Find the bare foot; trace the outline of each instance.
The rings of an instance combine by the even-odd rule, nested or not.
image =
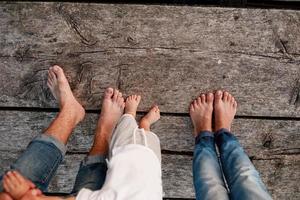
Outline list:
[[[56,100],[59,102],[60,109],[61,111],[65,110],[69,112],[73,114],[71,115],[75,117],[75,123],[79,122],[84,118],[85,112],[84,108],[81,105],[74,97],[68,82],[67,78],[66,78],[62,68],[56,65],[53,65],[55,66],[49,68],[48,75],[48,79],[47,84]]]
[[[102,104],[101,113],[99,118],[95,136],[94,143],[90,151],[89,155],[104,154],[108,153],[108,146],[111,136],[112,133],[117,123],[124,111],[125,104],[122,95],[117,89],[107,88],[105,92]]]
[[[217,131],[222,128],[226,128],[226,129],[230,130],[232,122],[236,113],[237,107],[237,103],[232,95],[227,92],[217,91],[215,94],[214,108],[215,120],[215,131]]]
[[[140,102],[141,98],[141,96],[139,95],[132,95],[128,97],[127,98],[125,104],[125,112],[126,114],[130,114],[134,116],[135,118],[136,116],[136,114],[137,108]]]
[[[156,105],[152,107],[149,111],[140,121],[140,128],[142,128],[146,130],[146,131],[150,131],[150,126],[160,119],[160,111],[158,106]]]
[[[6,192],[14,199],[20,199],[26,192],[35,187],[33,183],[26,179],[20,174],[16,171],[9,171],[4,177],[3,182],[3,186]]]
[[[213,103],[214,97],[213,93],[209,93],[205,94],[202,94],[190,104],[190,116],[192,120],[194,128],[194,134],[195,138],[201,131],[212,131],[212,123]]]
[[[121,93],[117,89],[107,88],[105,92],[101,110],[100,119],[99,117],[98,125],[100,125],[103,130],[106,130],[104,132],[111,134],[122,114],[123,114],[125,105],[124,100]]]

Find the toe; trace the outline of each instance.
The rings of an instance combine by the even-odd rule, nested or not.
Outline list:
[[[52,69],[53,69],[54,72],[59,73],[63,73],[63,69],[59,66],[58,65],[54,65]]]
[[[108,99],[112,98],[113,94],[113,90],[114,92],[113,88],[108,88],[105,90],[104,97],[104,98]]]
[[[4,175],[3,183],[3,187],[6,192],[9,192],[9,189],[8,184]]]
[[[194,109],[197,109],[199,105],[196,99],[195,101],[194,99],[193,103]]]
[[[115,89],[114,88],[113,99],[115,101],[117,101],[119,93],[119,90]]]
[[[235,100],[235,99],[232,95],[231,100],[231,104],[234,104]]]
[[[190,106],[190,112],[194,112],[195,110],[193,103],[191,103]]]
[[[53,65],[53,70],[52,70],[56,76],[58,80],[63,81],[67,80],[66,79],[63,69],[57,65],[55,65],[54,67]]]
[[[48,73],[50,75],[47,77],[53,81],[56,79],[56,76],[53,70],[49,70]]]
[[[141,96],[139,95],[137,95],[137,102],[139,103],[141,99]]]
[[[199,106],[202,102],[200,101],[202,101],[200,95],[198,98],[197,96],[196,102]]]
[[[205,103],[206,102],[206,98],[205,94],[201,94],[201,97],[200,95],[202,103]]]
[[[212,94],[211,92],[206,95],[206,100],[208,103],[212,103],[214,98],[213,92]]]
[[[223,100],[226,101],[228,97],[229,93],[226,91],[224,92],[223,93]]]
[[[216,100],[221,100],[223,95],[223,92],[221,90],[217,90],[215,93],[214,98]]]
[[[237,108],[237,102],[235,101],[233,105],[234,108]]]
[[[50,80],[47,81],[47,86],[50,88],[52,88],[53,84],[54,83]]]
[[[25,181],[25,180],[23,176],[19,173],[17,171],[13,171],[13,173],[16,178],[19,182],[20,183],[26,182]]]
[[[227,101],[231,102],[232,98],[232,96],[229,92],[227,99]]]
[[[121,107],[124,103],[124,98],[123,97],[119,97],[118,99],[118,103]]]
[[[190,105],[190,112],[194,112],[195,111],[194,104],[192,102]]]

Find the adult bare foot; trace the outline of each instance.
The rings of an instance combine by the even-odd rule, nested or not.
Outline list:
[[[125,104],[122,95],[117,89],[107,88],[105,92],[102,105],[101,112],[98,122],[94,140],[94,143],[90,151],[89,155],[104,154],[106,154],[108,150],[108,146],[111,136],[112,133],[117,123],[124,111]]]
[[[190,116],[192,120],[194,128],[194,134],[195,138],[201,131],[212,131],[212,123],[213,103],[214,97],[213,93],[209,93],[205,94],[202,94],[190,104]]]
[[[226,129],[230,130],[232,122],[236,113],[237,107],[237,103],[232,95],[227,92],[223,92],[219,90],[215,93],[214,109],[215,119],[215,131],[217,131],[222,128],[226,128]]]
[[[150,126],[160,119],[160,111],[158,106],[156,105],[152,107],[149,111],[140,121],[140,122],[139,126],[147,131],[150,131]]]
[[[101,128],[102,132],[107,132],[107,133],[111,134],[122,114],[123,114],[125,105],[124,100],[121,93],[117,89],[107,88],[105,92],[103,101],[101,111],[100,117],[98,121],[98,124]]]
[[[136,114],[137,108],[140,102],[141,98],[141,96],[139,95],[132,95],[128,97],[127,98],[125,104],[125,112],[126,114],[130,114],[134,116],[132,117],[136,117]]]
[[[79,122],[84,118],[85,112],[84,108],[81,105],[74,97],[68,82],[67,78],[66,78],[62,68],[56,65],[53,65],[55,66],[49,68],[48,73],[48,79],[47,84],[56,100],[59,102],[60,110],[69,112],[75,119],[75,123]]]

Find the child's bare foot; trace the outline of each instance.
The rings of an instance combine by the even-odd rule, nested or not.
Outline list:
[[[16,171],[10,171],[4,176],[3,183],[4,190],[14,199],[19,199],[29,190],[34,186],[31,182],[26,179],[20,174]]]
[[[125,104],[124,102],[124,98],[122,97],[122,93],[117,90],[118,89],[107,88],[105,92],[102,104],[101,113],[99,118],[95,136],[94,143],[90,152],[89,155],[104,154],[108,153],[108,146],[111,136],[112,133],[117,123],[124,111]]]
[[[217,131],[222,128],[226,128],[226,129],[230,130],[232,122],[236,113],[237,107],[237,103],[232,95],[227,92],[217,91],[215,94],[214,108],[215,120],[215,131]]]
[[[160,119],[160,111],[158,106],[156,105],[152,107],[149,111],[140,121],[140,128],[142,128],[146,130],[146,131],[150,131],[150,126]]]
[[[75,118],[75,123],[79,122],[84,118],[85,112],[84,108],[81,105],[74,97],[68,82],[67,78],[66,78],[62,68],[56,65],[53,65],[55,66],[49,68],[48,75],[48,79],[47,84],[56,100],[59,102],[61,112],[63,110],[65,110],[71,113]]]
[[[125,104],[125,112],[126,114],[130,114],[134,116],[135,118],[136,116],[136,114],[137,108],[140,102],[141,98],[141,96],[139,95],[132,95],[128,97],[127,98]]]
[[[192,120],[194,128],[194,134],[195,138],[201,131],[212,131],[212,123],[213,103],[214,97],[213,93],[209,93],[205,94],[202,94],[190,104],[190,116]]]

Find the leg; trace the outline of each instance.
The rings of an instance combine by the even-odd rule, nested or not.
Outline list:
[[[222,172],[219,164],[214,141],[214,136],[212,132],[212,123],[213,101],[213,96],[212,92],[207,94],[203,94],[195,100],[194,100],[190,106],[190,115],[194,126],[195,146],[193,164],[193,177],[196,195],[197,200],[203,199],[206,200],[217,199],[215,200],[224,199],[229,199],[226,187],[225,186],[222,175]]]
[[[113,131],[120,117],[123,112],[124,106],[124,100],[121,93],[117,90],[113,90],[112,88],[108,88],[105,92],[100,116],[98,122],[95,134],[94,143],[88,155],[85,159],[81,164],[78,174],[77,173],[75,184],[72,193],[75,196],[82,188],[86,188],[92,190],[99,190],[103,186],[106,176],[107,167],[105,158],[106,159],[108,151],[109,142]]]
[[[153,151],[157,156],[160,162],[161,162],[161,152],[160,141],[156,134],[150,131],[150,129],[151,125],[158,121],[160,118],[160,111],[158,106],[156,105],[157,106],[153,106],[149,111],[140,121],[140,128],[142,128],[146,131],[145,132],[141,132],[141,134],[145,134],[145,138],[147,139],[147,145],[150,149],[154,150]]]
[[[51,179],[54,175],[59,165],[63,159],[66,149],[65,145],[74,127],[83,119],[85,112],[81,105],[78,103],[73,95],[63,71],[60,67],[54,66],[49,69],[48,84],[54,96],[59,101],[60,111],[49,127],[44,133],[33,140],[28,146],[26,150],[10,168],[13,169],[21,173],[24,177],[30,180],[39,188],[44,191],[45,191]]]
[[[221,161],[223,169],[227,182],[230,192],[230,199],[240,199],[247,200],[256,199],[260,200],[265,199],[272,199],[268,192],[259,175],[259,174],[253,165],[236,138],[230,132],[230,127],[233,120],[236,112],[237,104],[233,97],[227,92],[222,93],[221,91],[217,91],[215,95],[215,102],[214,106],[215,110],[215,127],[217,131],[216,134],[216,142],[219,148],[221,156]]]
[[[138,126],[136,121],[135,118],[136,112],[135,112],[140,101],[141,97],[136,95],[133,95],[128,97],[125,103],[125,113],[119,120],[115,130],[113,132],[111,139],[109,143],[109,153],[108,157],[110,158],[113,156],[113,152],[115,148],[133,143],[133,135],[135,130]],[[132,103],[130,107],[128,103],[129,102],[129,98]]]

